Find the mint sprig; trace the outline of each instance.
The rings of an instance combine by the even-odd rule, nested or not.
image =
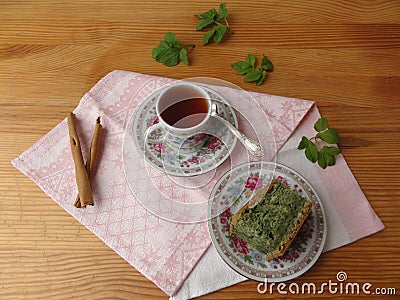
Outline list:
[[[226,7],[226,3],[219,5],[219,13],[214,7],[208,11],[201,14],[194,15],[200,19],[196,26],[196,30],[199,31],[208,28],[210,28],[206,33],[203,38],[203,45],[207,45],[212,37],[216,43],[220,43],[223,38],[227,32],[234,33],[232,29],[229,26],[227,19],[229,13]],[[211,28],[212,24],[214,26]]]
[[[328,122],[326,118],[322,117],[318,119],[314,125],[314,129],[318,132],[314,137],[310,138],[303,136],[298,146],[298,149],[301,150],[305,149],[305,154],[308,160],[314,163],[317,162],[320,167],[324,169],[328,166],[333,166],[336,162],[335,156],[341,153],[341,151],[338,147],[325,145],[321,146],[321,141],[327,144],[335,144],[339,143],[340,139],[339,135],[337,130],[333,128],[328,128]]]
[[[181,60],[185,65],[189,65],[187,54],[187,48],[193,48],[196,46],[193,44],[181,44],[173,32],[166,33],[163,41],[161,41],[157,47],[152,49],[152,56],[157,62],[161,62],[166,66],[176,66]]]
[[[244,80],[246,82],[254,82],[255,80],[257,86],[261,85],[264,81],[268,72],[273,72],[273,65],[271,61],[263,54],[260,66],[258,67],[255,66],[256,62],[256,58],[254,54],[248,54],[245,61],[239,61],[232,64],[231,67],[237,70],[237,74],[241,75],[245,75]]]

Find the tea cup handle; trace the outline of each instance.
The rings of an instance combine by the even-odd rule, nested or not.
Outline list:
[[[165,138],[164,133],[164,127],[159,123],[154,124],[145,130],[145,141],[148,142],[156,144],[157,143],[163,143]],[[162,130],[163,134],[160,137],[156,138],[152,138],[150,135],[151,133],[155,131],[156,130]]]

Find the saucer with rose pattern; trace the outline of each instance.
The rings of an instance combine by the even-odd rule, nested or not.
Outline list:
[[[327,232],[327,223],[322,202],[313,188],[300,174],[285,166],[277,163],[260,161],[258,162],[249,162],[238,166],[227,172],[216,184],[211,193],[208,212],[208,223],[210,235],[217,252],[230,267],[245,277],[262,282],[282,282],[298,277],[309,269],[318,259],[323,249]],[[279,180],[290,188],[313,202],[313,206],[308,217],[288,249],[282,256],[269,260],[264,259],[264,254],[255,249],[238,237],[230,233],[230,225],[233,215],[260,189],[274,179]]]
[[[146,142],[144,138],[146,130],[152,125],[158,123],[158,119],[155,106],[157,98],[162,88],[145,99],[138,109],[134,117],[132,130],[135,144],[138,151],[144,155],[146,162],[156,169],[164,173],[174,176],[194,176],[206,173],[216,168],[220,165],[228,158],[236,144],[236,138],[231,131],[215,119],[211,119],[211,124],[206,134],[208,137],[204,145],[199,149],[191,153],[184,153],[170,147],[163,143],[152,143]],[[226,99],[212,89],[202,86],[202,87],[209,95],[213,102],[217,104],[218,114],[237,128],[238,124],[237,118],[233,109],[228,103]]]

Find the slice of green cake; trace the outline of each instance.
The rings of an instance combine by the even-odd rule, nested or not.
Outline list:
[[[312,207],[312,202],[283,184],[278,180],[273,180],[260,201],[251,209],[249,205],[251,200],[242,207],[232,218],[230,226],[230,232],[245,241],[252,247],[265,254],[267,260],[283,255],[291,243],[307,217]],[[259,195],[254,197],[261,197]]]

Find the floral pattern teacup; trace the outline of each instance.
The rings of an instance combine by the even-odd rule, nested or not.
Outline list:
[[[162,91],[158,97],[156,103],[156,122],[146,130],[145,137],[146,141],[154,144],[161,143],[166,144],[170,147],[184,153],[191,153],[196,151],[202,147],[208,138],[207,132],[211,114],[211,100],[208,94],[199,86],[193,83],[185,82],[180,82],[171,85]]]

